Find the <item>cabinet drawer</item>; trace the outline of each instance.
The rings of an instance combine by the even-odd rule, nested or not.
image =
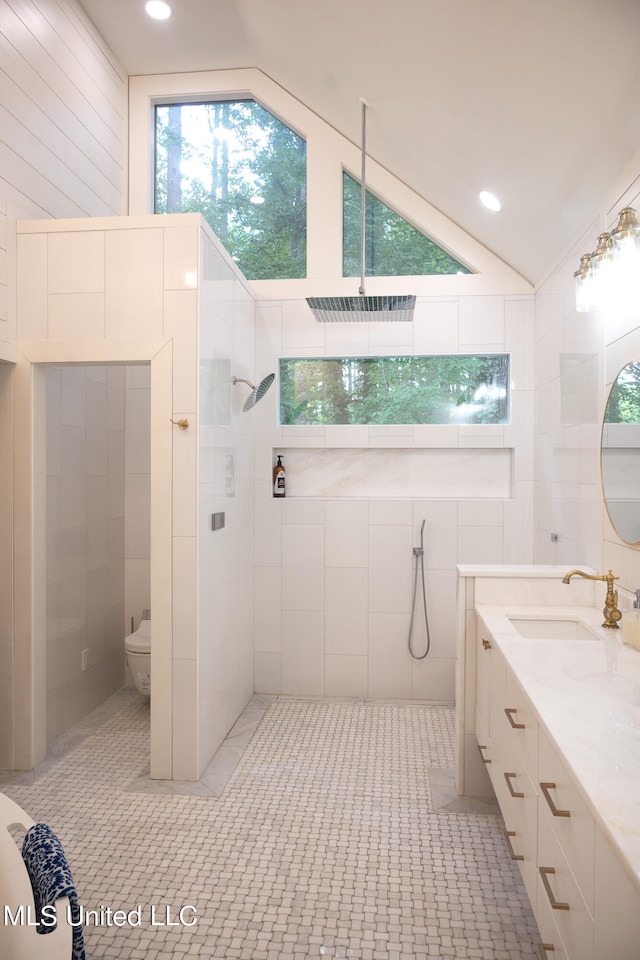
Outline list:
[[[526,771],[522,760],[514,747],[504,751],[498,762],[492,764],[489,770],[504,820],[523,835],[532,852],[536,850],[537,820],[537,796],[535,788]]]
[[[539,764],[538,768],[540,801],[543,810],[562,847],[565,856],[579,884],[586,903],[592,913],[594,909],[594,846],[595,822],[565,765],[543,730],[539,732]]]
[[[536,912],[537,890],[537,866],[536,857],[528,843],[521,826],[516,817],[509,821],[505,819],[504,834],[510,857],[517,863],[534,915]]]
[[[544,901],[550,907],[552,918],[569,960],[594,960],[594,928],[593,917],[586,904],[577,882],[561,849],[547,816],[541,811],[538,824],[538,911]]]
[[[523,760],[528,773],[532,781],[536,784],[538,773],[538,722],[531,706],[530,701],[520,685],[511,672],[507,671],[505,687],[504,722],[507,734],[515,745]]]
[[[544,891],[541,891],[541,896],[534,909],[540,936],[540,944],[536,960],[543,957],[547,960],[570,960],[566,952],[553,916],[554,912]]]

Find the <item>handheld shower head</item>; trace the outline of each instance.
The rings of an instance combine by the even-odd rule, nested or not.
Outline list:
[[[235,376],[231,379],[234,385],[239,382],[247,384],[253,390],[243,405],[243,412],[247,412],[254,407],[257,402],[263,397],[275,379],[275,374],[273,373],[268,375],[256,386],[249,381]]]

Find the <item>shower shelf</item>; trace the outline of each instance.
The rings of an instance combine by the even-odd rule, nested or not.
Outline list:
[[[278,454],[282,454],[286,473],[286,498],[430,499],[447,500],[473,499],[478,500],[512,499],[513,495],[513,449],[506,447],[453,447],[431,448],[399,447],[336,448],[322,447],[278,447],[273,450],[273,464]]]

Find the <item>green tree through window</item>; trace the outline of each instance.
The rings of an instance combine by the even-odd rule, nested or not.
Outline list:
[[[508,422],[509,402],[509,358],[507,354],[485,355],[356,357],[306,359],[280,358],[280,423],[284,425],[371,424],[492,424]]]
[[[611,390],[605,413],[604,423],[630,423],[635,424],[640,423],[640,363],[635,362],[627,365],[617,378]]]
[[[155,142],[155,213],[201,212],[248,279],[274,279],[306,277],[306,142],[255,101],[238,101],[156,105]]]
[[[398,276],[467,273],[471,272],[371,193],[366,190],[365,229],[365,276]],[[361,185],[345,172],[343,177],[343,277],[359,277],[361,272]]]

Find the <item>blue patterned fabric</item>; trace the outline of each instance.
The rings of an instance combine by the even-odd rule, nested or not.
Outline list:
[[[42,907],[54,905],[56,900],[65,896],[69,897],[71,917],[73,923],[72,960],[86,960],[83,934],[80,916],[80,907],[72,876],[61,842],[48,825],[43,823],[37,823],[27,831],[22,847],[22,855],[28,871],[34,895],[37,919],[40,920]],[[45,934],[50,932],[56,927],[39,923],[37,929],[38,933]],[[60,917],[58,922],[67,922],[67,917]]]

